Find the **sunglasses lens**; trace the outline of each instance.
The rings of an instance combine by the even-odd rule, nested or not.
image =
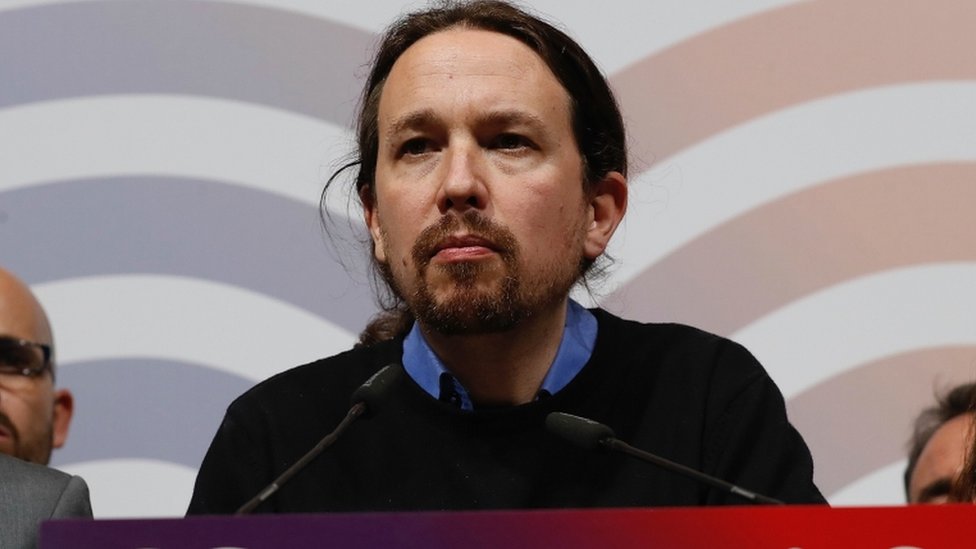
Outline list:
[[[14,340],[0,339],[0,372],[7,373],[19,373],[27,369],[34,370],[41,368],[44,362],[43,351],[38,347],[31,345],[26,345]]]

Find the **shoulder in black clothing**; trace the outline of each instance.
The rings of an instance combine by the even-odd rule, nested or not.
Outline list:
[[[757,361],[740,345],[707,332],[676,324],[644,324],[621,319],[597,308],[598,337],[589,363],[565,388],[547,399],[511,408],[462,412],[434,399],[405,376],[390,397],[389,410],[355,427],[259,511],[272,512],[643,506],[724,504],[742,502],[628,457],[589,452],[568,445],[545,431],[544,417],[552,411],[566,412],[604,422],[628,443],[750,489],[789,502],[824,502],[812,481],[812,461],[804,442],[787,420],[782,396]],[[229,408],[198,475],[189,513],[232,513],[339,423],[349,406],[349,395],[367,378],[387,363],[401,359],[402,342],[397,340],[354,350],[276,375],[241,396]]]

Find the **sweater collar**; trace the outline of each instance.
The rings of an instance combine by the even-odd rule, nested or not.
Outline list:
[[[592,313],[570,298],[563,333],[557,353],[541,385],[537,398],[556,394],[572,381],[590,359],[594,348],[597,334],[597,321]],[[470,411],[475,409],[468,392],[447,369],[426,341],[416,322],[403,343],[403,365],[406,372],[423,390],[436,399],[452,403],[462,410]]]

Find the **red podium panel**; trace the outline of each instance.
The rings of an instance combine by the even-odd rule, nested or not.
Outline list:
[[[832,508],[818,506],[509,511],[383,513],[302,515],[268,515],[244,517],[194,517],[183,519],[128,520],[74,520],[46,521],[41,528],[40,549],[132,549],[136,548],[183,549],[239,548],[258,549],[341,547],[388,548],[566,548],[697,548],[856,549],[969,548],[976,546],[976,506],[954,505],[875,508]]]

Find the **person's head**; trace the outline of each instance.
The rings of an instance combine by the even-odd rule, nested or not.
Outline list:
[[[0,268],[0,452],[35,463],[48,464],[52,449],[62,446],[66,439],[73,408],[73,398],[67,390],[56,390],[54,384],[53,339],[51,329],[43,309],[28,287],[10,273]]]
[[[949,500],[953,484],[962,469],[970,448],[973,419],[972,407],[976,396],[976,383],[968,383],[954,388],[943,396],[937,398],[937,404],[924,410],[916,420],[913,436],[910,442],[908,462],[904,477],[906,496],[908,503],[943,503]]]
[[[609,85],[587,54],[568,36],[551,25],[506,3],[491,1],[446,4],[407,16],[391,26],[383,37],[364,88],[358,122],[355,186],[363,205],[377,265],[392,290],[391,299],[381,304],[388,310],[407,310],[444,333],[505,330],[535,310],[565,298],[571,286],[588,272],[602,254],[625,209],[627,161],[623,121]]]

